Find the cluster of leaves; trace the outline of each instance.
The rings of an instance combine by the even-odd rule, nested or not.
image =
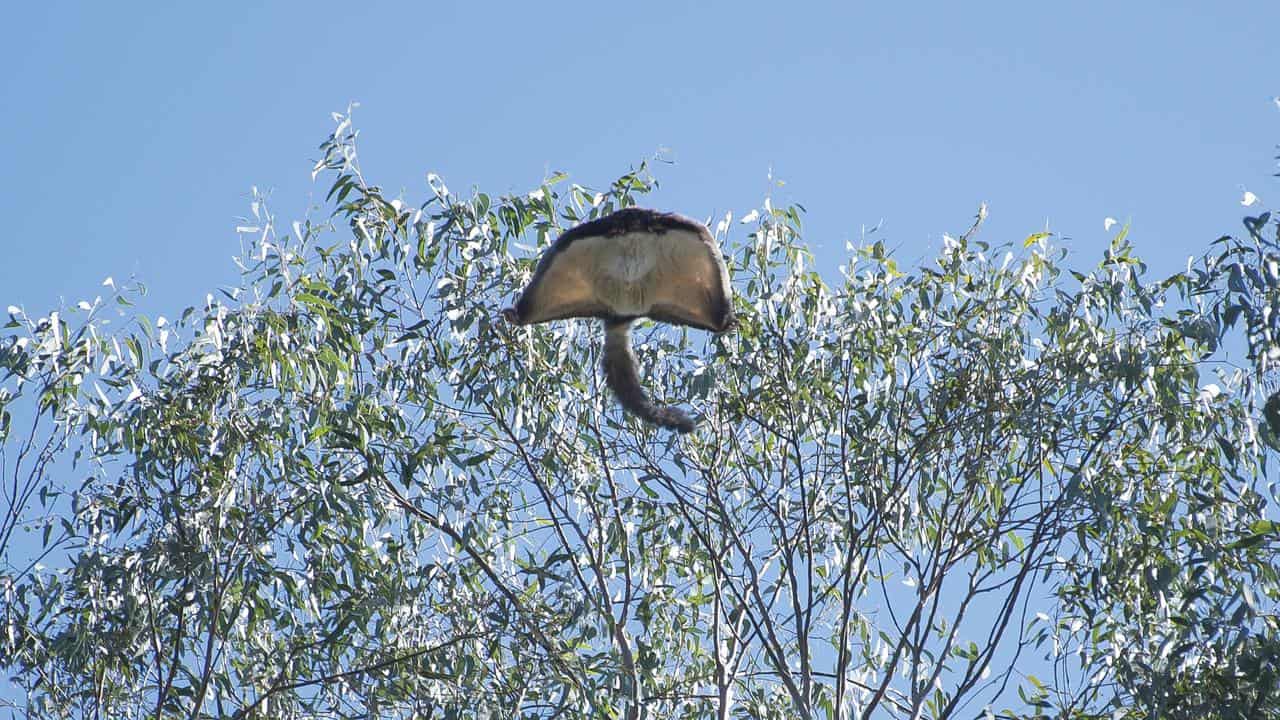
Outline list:
[[[124,330],[109,329],[107,302],[33,319],[16,309],[0,346],[0,436],[7,512],[0,521],[0,664],[25,697],[7,700],[24,717],[826,717],[1280,717],[1280,639],[1273,462],[1280,425],[1276,364],[1280,359],[1280,253],[1270,217],[1248,218],[1243,238],[1222,238],[1188,271],[1151,283],[1121,231],[1092,272],[1063,274],[1064,253],[1034,234],[1022,247],[989,247],[971,230],[947,241],[935,262],[905,274],[878,242],[853,250],[834,283],[818,274],[802,242],[800,209],[771,206],[717,224],[734,278],[741,328],[726,337],[643,326],[638,350],[651,392],[694,405],[703,425],[687,438],[655,430],[618,413],[599,382],[597,330],[587,321],[517,329],[498,322],[495,310],[529,278],[535,254],[567,226],[632,204],[653,185],[643,165],[598,193],[555,176],[527,196],[457,196],[429,175],[430,197],[418,207],[388,199],[360,173],[349,116],[340,116],[315,171],[332,177],[330,220],[279,231],[264,204],[255,200],[240,286],[172,320],[132,316]]]

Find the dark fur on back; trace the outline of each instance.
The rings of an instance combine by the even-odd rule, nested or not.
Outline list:
[[[691,432],[695,426],[691,418],[677,408],[656,405],[645,393],[641,385],[635,358],[630,345],[630,320],[606,321],[603,366],[606,383],[624,408],[647,422],[686,433]]]
[[[667,213],[645,208],[632,207],[622,209],[608,215],[580,224],[563,233],[554,244],[561,247],[566,246],[578,238],[600,236],[611,237],[633,232],[651,232],[660,234],[670,230],[684,230],[699,234],[707,234],[707,228],[696,221],[675,213]]]

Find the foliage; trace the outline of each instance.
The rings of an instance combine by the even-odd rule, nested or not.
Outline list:
[[[717,717],[1280,717],[1275,454],[1280,423],[1276,361],[1280,359],[1280,253],[1270,217],[1249,218],[1242,238],[1223,237],[1185,271],[1153,283],[1121,230],[1098,266],[1086,273],[1064,271],[1065,254],[1040,233],[1013,247],[987,245],[972,228],[917,271],[902,271],[878,241],[852,251],[831,285],[801,243],[801,209],[771,206],[716,224],[731,265],[742,327],[723,337],[648,325],[638,348],[652,392],[697,407],[703,425],[685,439],[621,416],[597,377],[598,330],[585,321],[517,329],[498,322],[496,309],[529,278],[536,251],[573,223],[632,204],[653,186],[644,165],[597,193],[556,175],[527,196],[458,195],[429,175],[430,197],[418,207],[388,199],[360,173],[349,117],[341,116],[315,170],[331,178],[331,219],[279,229],[260,198],[254,204],[241,285],[172,320],[128,314],[129,290],[113,295],[128,326],[112,328],[111,298],[35,319],[14,308],[0,351],[5,515],[0,526],[0,664],[24,694],[12,707],[22,717]]]

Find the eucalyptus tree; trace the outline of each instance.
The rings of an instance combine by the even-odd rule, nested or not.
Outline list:
[[[1269,215],[1247,218],[1243,232],[1214,241],[1184,272],[1152,280],[1121,230],[1096,266],[1070,272],[1065,251],[1040,232],[1014,244],[986,243],[977,222],[918,268],[900,268],[880,241],[853,248],[837,272],[819,273],[802,239],[802,210],[765,204],[741,219],[712,219],[732,270],[740,328],[724,336],[641,325],[637,348],[652,393],[696,408],[700,428],[682,437],[622,416],[604,391],[590,323],[514,328],[495,313],[530,276],[536,253],[570,225],[640,201],[654,183],[643,165],[597,191],[555,176],[523,196],[457,195],[431,174],[424,202],[393,200],[361,174],[350,117],[341,116],[314,170],[329,186],[326,218],[279,226],[260,197],[245,227],[242,282],[171,318],[149,319],[131,310],[132,288],[39,317],[14,307],[0,347],[4,514],[0,524],[0,661],[11,684],[3,702],[17,717],[883,718],[1004,717],[1280,717],[1275,459],[1280,429],[1280,250]]]

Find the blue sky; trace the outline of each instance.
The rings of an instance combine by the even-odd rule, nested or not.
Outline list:
[[[329,113],[355,101],[367,176],[412,201],[423,196],[427,171],[439,172],[454,190],[525,192],[551,171],[566,170],[580,183],[601,185],[657,151],[676,162],[657,171],[663,187],[653,204],[702,218],[732,210],[739,216],[762,201],[770,170],[787,184],[774,190],[775,201],[805,204],[809,243],[830,264],[862,227],[880,223],[903,263],[912,264],[937,249],[942,232],[964,230],[980,200],[990,204],[987,240],[1017,240],[1048,225],[1091,264],[1105,241],[1103,218],[1131,219],[1137,248],[1156,268],[1173,269],[1215,237],[1238,228],[1242,190],[1279,197],[1273,155],[1280,136],[1279,2],[1217,4],[1164,2],[941,4],[617,3],[180,3],[124,9],[117,3],[21,3],[7,9],[0,78],[0,137],[4,138],[0,304],[21,304],[34,314],[96,294],[102,278],[135,276],[153,289],[144,309],[172,313],[235,279],[236,217],[246,213],[249,187],[269,189],[279,219],[293,220],[324,195],[308,171],[331,124]]]

